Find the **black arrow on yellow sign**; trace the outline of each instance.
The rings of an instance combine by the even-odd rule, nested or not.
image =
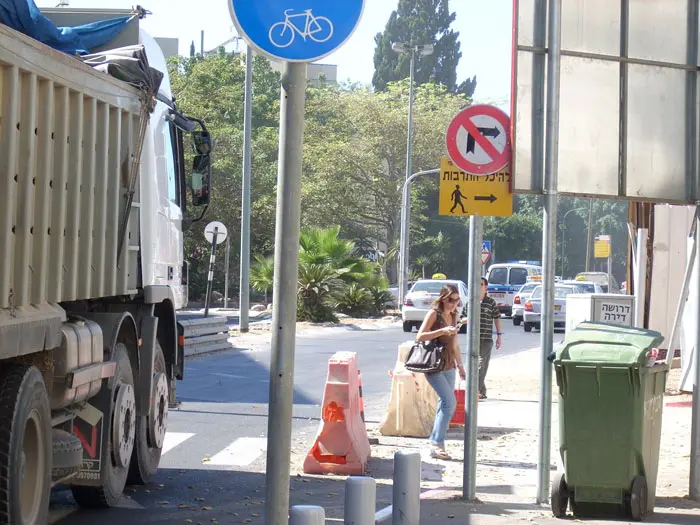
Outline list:
[[[475,196],[474,199],[476,201],[487,201],[491,203],[494,203],[497,199],[496,195],[491,194],[490,196]]]

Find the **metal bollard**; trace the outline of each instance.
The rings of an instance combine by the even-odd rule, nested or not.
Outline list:
[[[394,468],[392,514],[392,525],[419,525],[420,519],[420,494],[421,472],[421,457],[419,452],[397,451],[394,456]]]
[[[376,482],[373,478],[365,477],[350,477],[346,480],[345,489],[345,498],[344,525],[375,525],[376,493]]]
[[[325,525],[325,512],[323,508],[316,506],[299,505],[291,508],[289,516],[289,525]]]

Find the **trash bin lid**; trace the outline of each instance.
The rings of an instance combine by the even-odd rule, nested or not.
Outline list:
[[[650,330],[600,323],[584,322],[580,324],[573,330],[569,331],[563,343],[557,353],[555,363],[572,362],[599,363],[609,365],[646,365],[649,350],[659,346],[665,338],[658,332]]]

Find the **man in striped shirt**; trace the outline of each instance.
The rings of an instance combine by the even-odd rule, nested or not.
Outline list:
[[[487,296],[488,280],[482,276],[481,283],[480,335],[479,385],[479,399],[486,399],[486,392],[485,379],[488,369],[493,347],[493,327],[495,323],[497,333],[496,344],[496,349],[499,349],[501,345],[501,324],[500,319],[501,315],[496,303],[493,298]]]

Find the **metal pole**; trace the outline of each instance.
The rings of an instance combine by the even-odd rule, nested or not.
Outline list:
[[[407,287],[409,272],[409,242],[411,205],[410,198],[405,200],[404,211],[402,214],[402,227],[400,243],[401,247],[400,252],[399,301],[403,306],[404,298],[408,291]],[[415,48],[411,49],[410,72],[410,78],[408,120],[406,165],[405,178],[407,181],[412,173],[413,113],[415,63]]]
[[[272,331],[267,445],[265,525],[279,525],[288,522],[289,506],[289,485],[292,418],[294,386],[293,381],[297,308],[299,239],[300,233],[302,154],[304,127],[304,114],[307,67],[305,63],[286,63],[282,73],[276,230],[274,263]]]
[[[564,251],[565,226],[566,226],[564,221],[565,221],[566,216],[565,214],[564,220],[562,224],[561,248],[561,267],[560,269],[562,278],[564,278],[564,255],[565,249]]]
[[[610,254],[607,260],[608,285],[608,292],[612,294],[612,254],[611,256],[612,250],[612,241],[610,244]]]
[[[407,292],[406,288],[408,269],[408,259],[410,252],[408,244],[408,232],[410,224],[410,187],[412,183],[417,177],[425,175],[440,174],[440,169],[435,169],[418,172],[411,175],[406,179],[403,185],[402,198],[400,235],[399,258],[399,309],[403,305],[404,299]]]
[[[587,239],[586,258],[585,271],[589,273],[590,263],[590,253],[593,242],[592,216],[593,200],[589,198],[588,215],[588,226]]]
[[[553,350],[554,319],[553,315],[555,285],[554,281],[558,198],[558,161],[561,47],[561,10],[562,0],[549,0],[549,50],[547,68],[547,97],[544,196],[542,308],[541,321],[541,380],[537,502],[541,504],[549,501],[551,450],[552,375],[552,365],[546,358]]]
[[[213,282],[214,269],[216,257],[216,252],[218,231],[218,227],[215,227],[213,235],[211,251],[207,285],[205,300],[205,308],[204,317],[207,317],[209,312],[209,308]]]
[[[392,505],[392,525],[420,525],[420,493],[421,471],[421,457],[419,452],[397,451],[394,456],[393,498]]]
[[[200,49],[201,57],[204,58],[204,30],[201,30],[200,41]]]
[[[253,78],[253,51],[251,46],[247,46],[246,59],[244,113],[243,171],[242,176],[242,203],[241,226],[240,275],[239,304],[239,330],[244,333],[249,331],[250,289],[250,226],[251,204],[251,153]]]
[[[695,359],[695,371],[693,393],[693,404],[691,420],[691,442],[690,465],[689,496],[692,501],[700,501],[700,355],[699,351],[700,347],[700,323],[696,322]],[[700,204],[696,210],[696,237],[695,246],[700,238]],[[695,276],[700,276],[700,257],[695,248],[696,254],[694,268]],[[694,292],[700,296],[700,286]],[[670,349],[668,353],[673,353]]]
[[[345,525],[375,525],[376,491],[376,482],[373,478],[367,477],[350,477],[346,480],[345,487],[344,520]]]
[[[228,308],[229,290],[229,281],[230,259],[230,238],[228,235],[226,239],[225,254],[225,280],[224,303],[224,308],[226,309]]]
[[[477,424],[480,337],[481,283],[481,258],[480,254],[483,237],[483,218],[479,216],[470,216],[469,246],[468,286],[467,337],[467,404],[464,434],[463,499],[474,502],[476,496],[476,471],[478,422]]]

